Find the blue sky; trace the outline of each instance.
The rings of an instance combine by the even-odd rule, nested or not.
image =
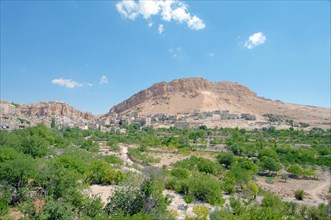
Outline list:
[[[61,100],[83,111],[90,111],[96,114],[105,113],[114,105],[128,98],[135,93],[157,82],[186,77],[202,77],[212,81],[235,81],[247,86],[261,96],[293,103],[330,107],[330,1],[193,1],[157,2],[135,1],[1,1],[1,99],[22,103],[27,103],[52,100]]]

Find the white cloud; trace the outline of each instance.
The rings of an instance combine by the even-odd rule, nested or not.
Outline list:
[[[181,23],[187,21],[191,20],[190,19],[190,14],[186,12],[187,8],[185,5],[180,7],[172,11],[172,17],[175,21],[179,21]]]
[[[252,49],[257,46],[265,43],[266,39],[267,40],[265,35],[261,32],[257,32],[257,33],[252,34],[244,44],[245,47],[249,49]]]
[[[108,84],[108,78],[106,76],[102,76],[99,83],[100,85],[104,84]]]
[[[148,27],[152,27],[154,23],[155,22],[149,21],[148,23]]]
[[[116,5],[117,10],[125,17],[130,19],[133,20],[139,15],[139,5],[133,0],[126,0],[118,3]]]
[[[164,31],[164,27],[163,24],[160,24],[158,28],[159,35],[160,33],[161,35]]]
[[[62,86],[69,88],[72,88],[79,87],[83,86],[83,84],[73,81],[71,80],[73,79],[66,79],[61,78],[57,79],[53,79],[51,82],[54,84]]]
[[[86,83],[86,85],[92,87],[94,85],[91,83]]]
[[[156,15],[158,14],[160,9],[160,5],[159,5],[158,1],[145,0],[143,1],[139,1],[138,6],[139,4],[139,8],[140,14],[142,14],[145,19],[147,19],[151,17],[152,15]]]
[[[188,21],[188,24],[189,28],[193,29],[194,30],[201,30],[205,28],[205,25],[201,19],[196,16],[191,17]]]
[[[167,22],[174,21],[180,23],[186,23],[189,29],[196,30],[203,30],[206,26],[202,19],[201,19],[195,15],[191,15],[188,11],[188,6],[179,0],[137,0],[139,1],[133,0],[122,0],[115,5],[119,13],[124,17],[129,19],[134,20],[140,15],[149,22],[149,26],[151,26],[150,20],[152,16],[160,15],[162,20]]]

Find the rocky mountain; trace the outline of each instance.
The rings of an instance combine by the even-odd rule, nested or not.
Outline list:
[[[54,118],[58,125],[66,127],[84,127],[85,125],[93,123],[97,118],[92,114],[88,112],[82,112],[67,104],[63,102],[55,101],[34,103],[32,104],[17,104],[6,101],[0,100],[0,112],[1,126],[9,129],[23,127],[37,124],[42,122],[46,124],[50,125],[51,119]]]
[[[289,104],[264,98],[259,96],[248,88],[238,83],[230,82],[211,82],[202,78],[186,78],[157,83],[146,89],[141,91],[119,104],[111,108],[107,114],[95,116],[87,112],[82,112],[63,102],[54,101],[29,104],[17,104],[0,100],[0,127],[7,129],[21,128],[42,123],[50,126],[52,118],[56,119],[56,124],[61,127],[99,128],[106,131],[119,129],[119,125],[137,123],[158,127],[168,127],[172,126],[179,127],[197,127],[204,125],[211,127],[237,127],[250,129],[274,126],[280,128],[298,127],[307,129],[315,127],[328,129],[331,125],[331,109],[294,104]]]
[[[186,78],[182,79],[177,79],[170,82],[163,82],[155,84],[148,88],[139,92],[128,99],[110,109],[108,115],[114,114],[127,115],[134,113],[141,115],[153,115],[161,113],[171,115],[177,115],[181,113],[198,112],[228,111],[234,114],[247,114],[254,115],[257,121],[277,121],[300,122],[319,127],[330,127],[330,109],[296,104],[289,104],[261,97],[246,87],[238,83],[228,82],[211,82],[202,78]]]
[[[55,101],[53,102],[43,102],[31,104],[27,104],[18,106],[21,114],[27,116],[51,117],[54,116],[64,116],[82,118],[88,120],[95,120],[95,117],[91,114],[93,113],[86,112],[82,112],[67,104],[63,102]]]

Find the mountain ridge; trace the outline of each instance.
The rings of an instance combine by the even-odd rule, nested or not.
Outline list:
[[[110,108],[108,113],[98,115],[94,115],[89,112],[83,112],[78,110],[64,102],[58,101],[52,101],[18,105],[14,105],[1,99],[1,122],[9,122],[4,117],[11,117],[14,121],[18,117],[24,117],[31,121],[40,122],[46,119],[49,123],[49,119],[55,116],[57,120],[65,126],[72,126],[81,127],[88,124],[94,127],[102,126],[106,124],[116,126],[125,121],[130,124],[133,118],[134,122],[140,123],[148,118],[155,122],[160,121],[160,118],[155,118],[154,115],[173,115],[172,119],[166,122],[167,126],[172,126],[176,121],[187,120],[191,123],[195,123],[206,124],[212,127],[218,126],[225,127],[245,126],[250,128],[259,127],[262,123],[263,126],[280,125],[284,122],[293,122],[307,124],[311,126],[326,128],[330,128],[331,109],[321,107],[287,103],[277,100],[273,100],[258,96],[255,92],[237,82],[230,82],[226,81],[216,82],[211,82],[203,78],[186,78],[176,79],[169,82],[159,82],[134,94],[129,98],[118,104]],[[196,114],[204,115],[195,119]],[[190,117],[182,116],[190,114]],[[206,118],[207,116],[214,119]]]

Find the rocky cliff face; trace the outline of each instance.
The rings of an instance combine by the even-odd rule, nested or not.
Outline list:
[[[0,128],[9,130],[27,127],[36,125],[42,123],[50,127],[52,119],[55,118],[56,126],[61,128],[66,127],[78,127],[83,129],[90,128],[97,128],[97,117],[87,112],[82,112],[63,102],[53,101],[47,102],[43,102],[31,104],[17,104],[11,103],[0,99]]]
[[[226,82],[210,82],[205,79],[201,78],[186,78],[182,79],[177,79],[170,82],[162,82],[155,84],[149,88],[141,91],[131,97],[127,100],[111,108],[110,112],[120,113],[151,99],[161,97],[168,95],[179,94],[187,94],[196,95],[204,91],[207,91],[220,96],[223,95],[227,95],[234,96],[240,98],[247,96],[256,96],[256,93],[253,92],[246,87],[239,84],[240,83]]]
[[[285,118],[284,120],[307,123],[312,126],[323,127],[330,125],[330,109],[294,104],[289,104],[261,97],[246,87],[238,83],[228,82],[210,82],[201,78],[187,78],[183,79],[179,79],[168,82],[157,83],[150,87],[137,93],[125,101],[111,108],[109,112],[106,116],[110,116],[115,113],[121,115],[131,115],[132,112],[141,116],[148,116],[162,113],[168,115],[179,115],[183,113],[196,112],[228,111],[235,114],[254,115],[259,123],[269,120],[263,115],[276,115]],[[225,127],[228,125],[220,125]]]
[[[71,117],[82,118],[88,120],[94,120],[95,118],[91,113],[87,112],[82,112],[63,102],[39,102],[41,103],[30,104],[20,105],[19,108],[19,112],[23,115],[31,117],[32,116],[44,117],[61,116],[66,116]]]

